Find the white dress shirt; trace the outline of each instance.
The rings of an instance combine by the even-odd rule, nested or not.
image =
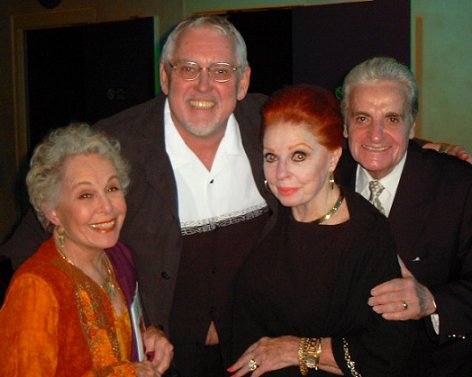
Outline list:
[[[229,118],[225,133],[217,150],[210,172],[203,164],[190,148],[186,144],[177,130],[172,120],[168,101],[166,101],[164,112],[166,150],[171,162],[176,180],[178,195],[178,211],[183,235],[215,229],[215,224],[223,224],[227,225],[255,217],[267,206],[255,183],[249,160],[243,147],[240,131],[237,121],[233,114]]]
[[[378,180],[385,188],[379,196],[379,199],[385,211],[386,218],[389,215],[395,196],[402,173],[405,164],[407,152],[400,161],[388,175]],[[355,190],[368,200],[370,196],[369,182],[375,179],[358,163],[356,174],[356,185]]]

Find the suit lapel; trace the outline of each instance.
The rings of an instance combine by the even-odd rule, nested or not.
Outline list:
[[[426,226],[431,213],[431,208],[427,205],[434,194],[434,185],[431,184],[431,180],[426,177],[423,170],[422,153],[421,147],[413,141],[410,141],[406,161],[388,219],[393,234],[400,254],[407,261],[417,259],[424,252],[415,245],[418,239],[416,235],[421,234],[422,229]],[[336,172],[336,177],[343,186],[349,189],[355,190],[355,184],[357,164],[351,155],[347,148],[345,148]]]
[[[431,196],[435,193],[431,191],[431,183],[424,175],[421,148],[414,142],[410,142],[406,161],[391,210],[389,217],[389,222],[401,255],[406,260],[415,260],[422,254],[422,250],[418,249],[415,244],[417,239],[416,235],[421,234],[424,227],[427,223],[430,216],[431,207],[427,205],[431,200]]]
[[[152,190],[158,193],[155,197],[164,199],[158,204],[168,209],[174,218],[178,221],[177,188],[170,160],[167,154],[165,144],[164,119],[164,108],[166,97],[161,94],[158,97],[158,101],[154,110],[149,112],[149,116],[145,124],[150,126],[142,130],[142,151],[154,151],[143,158],[144,161],[143,166],[145,170],[145,178]]]

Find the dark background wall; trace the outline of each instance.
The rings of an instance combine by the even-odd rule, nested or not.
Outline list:
[[[263,10],[226,12],[229,18],[241,32],[248,46],[248,58],[253,70],[250,90],[268,94],[282,86],[294,83],[310,83],[320,85],[335,92],[341,85],[346,74],[353,66],[370,57],[377,55],[392,56],[410,66],[410,0],[378,0],[370,2],[282,8],[274,8]]]
[[[50,129],[64,126],[73,121],[81,121],[91,123],[154,97],[154,23],[152,17],[125,21],[26,31],[26,45],[29,122],[29,139],[30,151]]]
[[[26,42],[29,124],[29,156],[32,149],[50,129],[63,126],[72,121],[83,121],[91,123],[151,98],[155,95],[155,71],[154,22],[152,17],[124,21],[35,30],[26,32]],[[248,58],[253,70],[250,91],[269,94],[281,87],[295,83],[310,83],[323,86],[335,93],[340,86],[345,75],[353,66],[371,56],[382,55],[393,56],[409,65],[410,61],[410,0],[378,0],[373,2],[338,4],[326,6],[311,6],[261,9],[254,11],[241,11],[224,13],[243,35],[248,47]]]

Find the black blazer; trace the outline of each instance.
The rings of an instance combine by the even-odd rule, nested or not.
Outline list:
[[[438,337],[434,332],[429,317],[424,319],[428,338],[423,340],[426,347],[431,347],[434,351],[431,370],[427,376],[472,376],[472,174],[472,166],[455,158],[429,150],[422,149],[415,142],[410,141],[405,165],[388,219],[396,242],[399,255],[419,282],[427,286],[434,295],[440,319],[440,333]],[[357,164],[346,149],[337,170],[337,178],[354,190]]]

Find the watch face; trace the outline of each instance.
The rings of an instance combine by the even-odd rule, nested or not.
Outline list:
[[[306,359],[306,365],[307,367],[312,369],[316,367],[316,357],[311,355],[308,355]]]
[[[61,2],[61,0],[38,0],[39,3],[44,7],[48,9],[51,9],[57,7]]]

